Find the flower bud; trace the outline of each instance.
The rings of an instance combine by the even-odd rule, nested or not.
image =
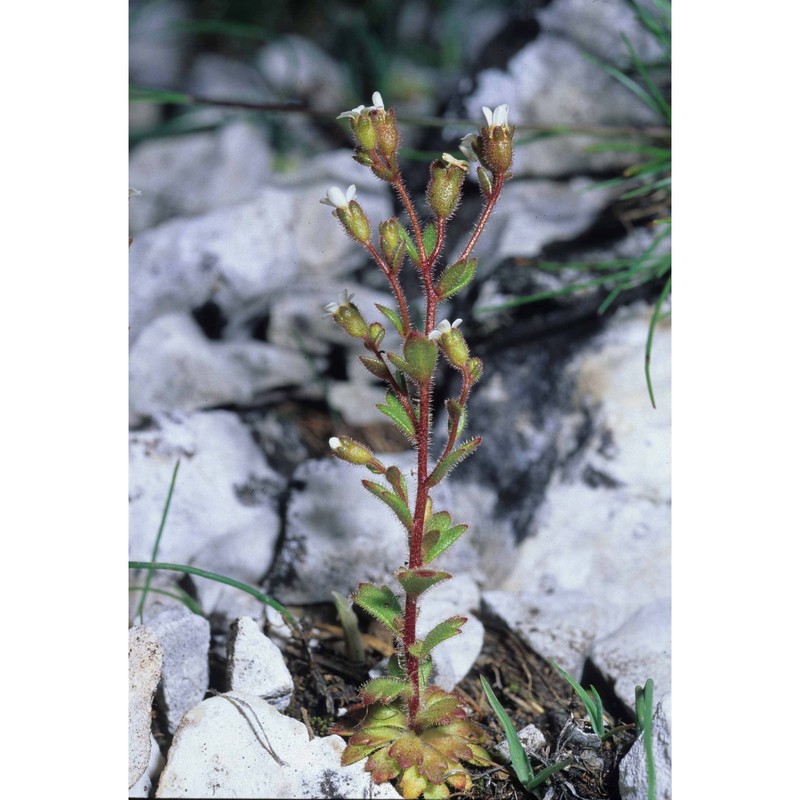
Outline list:
[[[347,331],[347,333],[355,338],[364,339],[369,333],[369,329],[366,322],[358,309],[352,302],[352,295],[345,291],[341,295],[339,303],[330,303],[325,306],[325,311],[331,314],[335,322]]]
[[[370,324],[368,330],[369,338],[378,348],[385,337],[385,328],[378,321]]]
[[[396,274],[401,268],[405,254],[405,243],[400,233],[400,224],[397,218],[393,217],[379,224],[379,228],[380,240],[379,241],[381,249],[392,272]]]
[[[461,368],[466,364],[469,358],[469,350],[463,335],[457,328],[463,320],[458,319],[451,325],[448,320],[442,320],[429,335],[429,339],[438,342],[449,362],[456,368]]]
[[[431,379],[434,373],[437,359],[437,348],[434,342],[413,330],[403,345],[403,353],[405,360],[404,371],[414,380],[418,383],[423,383]]]
[[[487,124],[480,129],[480,138],[477,149],[481,163],[491,172],[496,175],[505,176],[511,165],[513,153],[512,141],[515,127],[508,124],[508,104],[503,104],[492,111],[486,107],[482,108]]]
[[[483,363],[479,357],[471,357],[466,363],[467,370],[473,383],[477,383],[481,378],[483,371]]]
[[[369,222],[361,206],[353,199],[349,204],[347,208],[339,208],[334,212],[350,235],[357,241],[362,244],[366,244],[370,239],[370,227]]]
[[[371,463],[374,458],[373,453],[365,446],[347,437],[333,437],[329,440],[329,444],[335,455],[339,458],[350,463],[358,465],[365,465]]]
[[[350,185],[345,193],[337,187],[332,187],[327,191],[326,196],[319,202],[334,207],[334,213],[339,219],[349,234],[358,242],[365,244],[369,241],[370,233],[370,228],[368,220],[362,208],[355,200],[356,192],[356,185]]]
[[[377,139],[377,150],[384,158],[389,159],[395,155],[399,145],[399,133],[397,128],[395,110],[390,108],[388,112],[381,109],[370,112]]]
[[[351,126],[357,145],[368,151],[375,149],[377,142],[377,134],[370,115],[362,112],[359,116],[351,119]]]
[[[461,191],[468,169],[468,163],[451,158],[445,153],[443,158],[432,163],[430,170],[430,178],[427,190],[427,197],[428,205],[437,217],[447,219],[454,213],[461,199]]]

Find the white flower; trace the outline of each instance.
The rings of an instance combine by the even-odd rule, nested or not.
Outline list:
[[[337,116],[337,119],[345,117],[350,117],[354,119],[360,116],[360,115],[365,109],[365,105],[361,105],[346,112],[343,112]]]
[[[449,164],[457,167],[465,172],[469,172],[469,163],[466,161],[454,158],[448,153],[442,153],[442,160]]]
[[[446,319],[440,322],[433,331],[428,334],[428,338],[436,341],[443,335],[459,327],[463,320],[459,318],[455,320],[452,324]]]
[[[336,451],[341,445],[341,440],[336,437],[331,437],[329,440],[329,445],[332,450]]]
[[[324,310],[332,315],[341,307],[349,305],[355,296],[346,290],[343,290],[340,295],[338,304],[337,302],[328,303],[328,304],[324,306]]]
[[[490,131],[497,127],[508,128],[508,122],[509,104],[503,104],[492,110],[487,107],[482,107],[483,113]]]
[[[347,117],[354,119],[358,118],[363,113],[369,113],[370,111],[377,110],[384,111],[384,104],[380,93],[376,91],[373,93],[372,98],[373,105],[368,107],[363,105],[360,105],[353,109],[342,113],[337,116],[337,119]]]
[[[477,155],[475,148],[479,138],[477,134],[473,132],[468,134],[463,137],[459,146],[459,149],[469,161],[475,162],[479,161]]]
[[[356,186],[353,184],[348,187],[346,193],[337,187],[333,187],[329,188],[326,194],[326,198],[321,199],[320,203],[328,205],[337,208],[346,210],[349,206],[349,203],[356,197]]]

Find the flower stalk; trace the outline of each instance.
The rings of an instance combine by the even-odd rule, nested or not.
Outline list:
[[[397,308],[377,307],[398,333],[402,344],[397,351],[381,349],[386,329],[379,322],[367,322],[348,292],[324,308],[351,337],[361,340],[370,355],[360,357],[365,368],[387,385],[386,403],[378,406],[412,442],[417,452],[413,510],[405,477],[395,465],[385,466],[367,446],[347,437],[335,437],[329,442],[336,457],[367,469],[387,482],[363,480],[366,489],[389,506],[408,534],[408,560],[394,575],[403,592],[397,595],[390,587],[361,583],[352,599],[389,629],[397,642],[397,654],[390,660],[388,676],[371,680],[360,691],[367,715],[354,727],[335,725],[335,731],[351,737],[342,757],[345,765],[367,758],[366,767],[377,782],[396,779],[404,798],[449,796],[449,790],[467,791],[472,782],[462,762],[488,765],[484,731],[469,719],[465,700],[430,683],[433,647],[459,633],[467,618],[460,615],[441,622],[420,639],[416,628],[422,592],[452,575],[430,568],[430,563],[466,531],[467,524],[454,524],[449,512],[434,509],[432,490],[464,459],[478,448],[480,437],[462,440],[467,420],[466,408],[469,396],[483,369],[480,360],[471,356],[459,320],[437,322],[438,305],[464,289],[474,277],[478,262],[470,256],[510,175],[514,127],[508,124],[508,105],[483,110],[486,122],[477,133],[464,137],[460,149],[467,161],[445,154],[431,164],[426,199],[432,218],[424,221],[413,204],[396,159],[400,139],[394,110],[385,108],[381,95],[375,92],[370,107],[359,106],[339,116],[349,121],[355,144],[354,159],[392,187],[408,217],[408,229],[395,216],[378,224],[378,247],[371,242],[372,227],[357,199],[354,185],[343,191],[333,186],[321,202],[329,205],[349,236],[365,248],[389,282]],[[468,243],[453,263],[441,265],[447,226],[459,207],[471,162],[478,162],[478,178],[484,201]],[[461,390],[444,404],[448,423],[448,436],[436,461],[431,460],[434,382],[440,355],[461,377]],[[412,323],[411,304],[398,277],[407,259],[413,263],[420,279],[424,324],[418,331]]]

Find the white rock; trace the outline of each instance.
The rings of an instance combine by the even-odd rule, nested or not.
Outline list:
[[[310,741],[304,724],[283,715],[259,696],[229,693],[205,701],[187,713],[175,735],[156,795],[160,798],[180,797],[313,798],[327,797],[396,798],[400,797],[390,784],[374,785],[361,762],[342,769],[339,762],[346,743],[338,736],[317,737]]]
[[[166,607],[159,613],[153,614],[147,622],[147,627],[152,630],[163,650],[161,682],[158,691],[158,701],[166,717],[169,731],[174,732],[185,712],[200,702],[207,692],[209,684],[209,669],[208,656],[210,637],[210,625],[206,619],[180,607]]]
[[[136,627],[129,629],[129,788],[134,786],[145,774],[151,759],[152,736],[151,731],[151,715],[153,700],[161,675],[163,649],[153,631],[145,627]]]
[[[265,187],[250,201],[186,219],[171,220],[136,236],[130,249],[129,314],[131,341],[135,340],[150,320],[172,311],[187,312],[209,301],[216,302],[227,317],[244,304],[273,293],[288,293],[304,283],[310,285],[347,272],[364,259],[363,251],[342,231],[340,224],[328,214],[329,208],[319,203],[331,185],[329,181],[318,178],[313,182],[295,185]],[[379,192],[366,190],[359,192],[358,199],[370,219],[384,219],[391,214],[387,191],[382,186]]]
[[[485,611],[501,620],[524,640],[541,657],[554,660],[560,667],[574,676],[581,677],[585,660],[597,631],[599,608],[591,598],[579,592],[538,593],[526,591],[515,593],[497,590],[483,592],[483,602]]]
[[[289,705],[294,688],[294,683],[278,646],[262,633],[256,622],[250,617],[244,616],[236,620],[231,627],[228,644],[227,678],[229,692],[251,694],[264,698],[279,710],[283,710]]]
[[[530,756],[541,754],[547,744],[546,738],[542,731],[533,724],[529,724],[517,732],[521,744],[526,753]],[[510,749],[507,739],[504,739],[495,749],[507,762],[511,762]]]
[[[473,118],[481,119],[481,106],[495,107],[502,103],[510,104],[510,121],[514,124],[531,124],[545,126],[586,127],[660,124],[660,118],[629,90],[599,67],[585,59],[579,47],[565,37],[543,35],[512,57],[506,70],[488,69],[478,75],[476,91],[466,100],[467,114]],[[590,140],[580,136],[564,137],[515,146],[513,174],[518,177],[573,174],[590,169],[610,168],[631,161],[606,153],[588,154],[584,151]],[[585,12],[585,4],[581,4],[581,13]],[[502,207],[507,198],[505,189]]]
[[[611,634],[595,641],[592,646],[591,659],[613,686],[616,696],[630,709],[634,708],[636,686],[643,686],[649,677],[654,680],[654,696],[657,700],[665,694],[671,692],[671,607],[669,599],[663,599],[642,607]]]
[[[279,521],[274,498],[284,485],[284,480],[267,465],[263,455],[238,417],[230,412],[215,411],[186,415],[163,415],[155,420],[157,427],[130,434],[130,523],[129,550],[131,560],[149,561],[176,461],[181,461],[167,521],[162,537],[158,557],[162,561],[195,566],[249,583],[256,583],[268,568],[279,533]],[[220,585],[197,577],[195,581],[205,613],[212,611],[202,599],[205,592],[212,599],[223,596]]]
[[[148,798],[153,796],[154,788],[157,784],[160,775],[166,762],[155,739],[151,733],[150,740],[150,760],[143,774],[133,786],[129,787],[129,792],[128,796],[131,798]]]
[[[536,257],[547,244],[557,241],[567,241],[590,227],[599,212],[609,201],[617,190],[603,189],[590,189],[592,182],[585,178],[575,178],[567,182],[522,180],[512,182],[503,191],[502,200],[472,253],[479,258],[483,271],[509,257],[522,256],[529,258]]]
[[[627,37],[636,52],[644,62],[655,59],[662,53],[656,40],[637,18],[630,4],[622,0],[607,0],[588,4],[583,0],[560,0],[537,12],[537,20],[543,28],[543,35],[559,37],[565,35],[582,48],[606,61],[621,67],[627,66],[630,60],[623,36]],[[650,11],[648,3],[644,2],[643,7]]]
[[[191,15],[191,5],[181,0],[165,0],[158,3],[138,3],[131,7],[129,38],[129,69],[131,82],[145,88],[156,87],[166,89],[176,87],[180,79],[182,64],[192,40],[183,26]]]
[[[656,780],[656,800],[671,800],[671,695],[667,694],[655,707],[653,717],[653,751]],[[643,736],[640,735],[620,764],[619,788],[622,800],[648,800],[648,775]]]
[[[263,132],[251,123],[236,120],[217,131],[191,134],[175,138],[148,140],[137,146],[130,155],[129,184],[141,193],[130,200],[130,229],[135,234],[173,217],[191,216],[248,200],[267,183],[270,173],[270,153]]]
[[[339,108],[344,112],[347,90],[347,83],[341,65],[310,40],[297,35],[282,35],[261,49],[256,57],[257,63],[268,85],[281,96],[306,99],[312,108],[327,110]]]
[[[417,637],[421,638],[438,623],[452,616],[464,616],[468,618],[459,635],[446,640],[432,650],[433,667],[432,682],[450,692],[468,673],[482,650],[484,638],[484,626],[469,610],[478,610],[480,606],[480,592],[474,579],[467,575],[456,575],[452,579],[436,585],[420,598]]]
[[[129,395],[130,413],[133,418],[151,416],[159,412],[181,411],[186,412],[221,405],[248,404],[260,393],[276,387],[310,384],[315,376],[307,361],[296,349],[292,351],[255,341],[210,341],[187,313],[174,313],[162,316],[150,322],[132,346],[129,361]]]
[[[602,609],[598,634],[608,634],[637,609],[657,598],[670,597],[670,339],[668,326],[657,327],[650,368],[658,407],[655,411],[649,404],[642,365],[650,309],[641,304],[618,314],[591,347],[582,351],[567,367],[567,379],[574,383],[574,413],[564,418],[558,443],[560,468],[551,476],[544,503],[537,512],[530,536],[520,546],[513,568],[500,587],[505,590],[540,593],[556,590],[578,590],[592,597]],[[588,441],[585,432],[586,419],[592,421]]]
[[[481,119],[481,105],[494,107],[503,102],[510,104],[509,118],[512,124],[524,123],[552,126],[570,126],[635,124],[644,125],[658,123],[660,118],[629,90],[598,66],[585,59],[577,46],[563,37],[540,37],[511,58],[507,70],[488,69],[478,75],[476,91],[466,102],[468,115],[476,119]]]
[[[330,602],[332,590],[343,594],[355,590],[359,582],[385,583],[393,581],[392,575],[407,560],[407,534],[389,507],[363,489],[364,470],[333,458],[304,462],[295,472],[288,504],[285,539],[271,576],[272,591],[285,603]],[[505,569],[512,550],[512,534],[508,525],[496,519],[495,508],[497,497],[490,489],[471,482],[461,484],[451,479],[433,490],[434,510],[450,510],[454,525],[466,521],[471,527],[434,562],[434,566],[457,575],[470,574],[476,581],[491,581]],[[384,465],[396,464],[406,477],[413,503],[413,479],[411,473],[416,464],[416,456],[412,451],[398,454],[379,454]]]

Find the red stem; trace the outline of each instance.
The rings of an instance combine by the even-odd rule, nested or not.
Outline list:
[[[494,176],[492,189],[471,237],[461,254],[458,260],[466,259],[471,252],[481,234],[496,203],[503,186],[503,175]]]

